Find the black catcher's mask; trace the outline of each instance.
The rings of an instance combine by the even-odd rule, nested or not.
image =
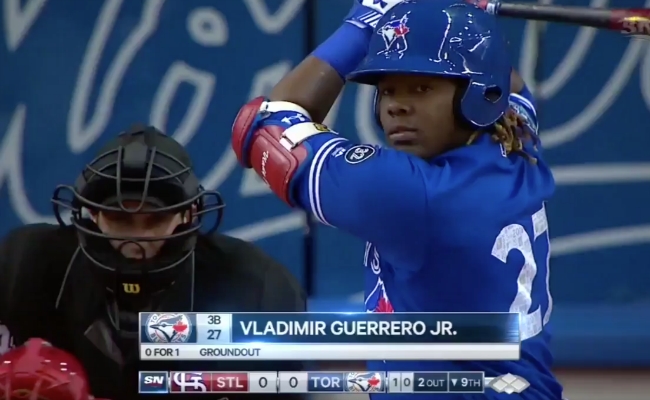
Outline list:
[[[139,126],[121,134],[103,148],[95,159],[88,163],[74,185],[59,185],[53,195],[54,213],[60,224],[65,225],[61,215],[61,207],[72,212],[71,222],[76,228],[79,240],[79,248],[92,263],[99,277],[109,291],[113,292],[117,300],[130,293],[127,297],[144,299],[171,286],[190,263],[193,271],[194,251],[198,234],[202,226],[206,213],[216,212],[216,219],[208,231],[215,231],[220,222],[225,205],[219,193],[203,189],[193,171],[189,155],[179,143],[152,127]],[[170,235],[144,238],[112,235],[102,232],[85,211],[92,213],[102,212],[135,214],[147,213],[190,214]],[[138,246],[143,256],[129,259],[111,245],[111,241],[119,241],[120,246],[132,243]],[[145,249],[140,243],[150,241],[165,241],[156,256],[147,259]]]

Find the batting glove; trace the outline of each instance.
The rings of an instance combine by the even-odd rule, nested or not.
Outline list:
[[[354,5],[346,17],[344,21],[363,29],[374,29],[382,16],[396,5],[402,2],[404,0],[356,0]]]

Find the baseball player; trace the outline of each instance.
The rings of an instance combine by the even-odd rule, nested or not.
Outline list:
[[[372,312],[511,312],[520,313],[521,357],[518,361],[392,361],[368,363],[368,370],[407,371],[485,371],[486,376],[499,376],[509,373],[523,377],[531,385],[516,398],[542,400],[561,400],[562,388],[551,371],[552,362],[547,325],[551,317],[552,303],[549,287],[549,240],[545,204],[556,189],[551,171],[542,156],[535,109],[521,84],[511,80],[511,64],[495,18],[472,5],[452,0],[367,1],[360,1],[346,18],[345,23],[275,87],[269,98],[257,98],[243,106],[233,125],[232,145],[242,166],[254,169],[286,204],[312,212],[322,223],[337,227],[368,241],[364,261],[366,268],[366,310]],[[345,79],[377,87],[375,111],[378,124],[383,128],[389,147],[358,144],[320,124],[345,83]],[[430,399],[505,399],[513,396],[488,389],[485,394],[437,394]],[[410,394],[373,394],[371,399],[412,399]],[[511,93],[511,86],[524,94]],[[419,393],[417,399],[429,399]]]

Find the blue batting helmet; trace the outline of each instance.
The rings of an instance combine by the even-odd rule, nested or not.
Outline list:
[[[457,97],[456,114],[476,127],[486,127],[495,123],[507,110],[510,87],[511,64],[506,49],[506,45],[497,27],[496,18],[475,6],[459,0],[405,0],[382,17],[370,42],[368,55],[356,71],[347,76],[350,81],[366,84],[376,85],[384,74],[417,74],[466,79],[467,84],[466,90]],[[377,101],[374,110],[378,116]]]

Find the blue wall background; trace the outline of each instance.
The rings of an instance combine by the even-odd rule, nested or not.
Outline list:
[[[73,181],[84,164],[105,140],[137,121],[151,123],[184,143],[196,160],[196,170],[207,188],[219,188],[228,202],[223,231],[255,241],[304,279],[303,216],[280,203],[257,178],[238,168],[228,142],[231,122],[243,101],[266,92],[305,55],[305,38],[308,22],[303,0],[192,0],[95,0],[3,0],[0,44],[0,237],[12,228],[27,223],[53,221],[49,199],[55,184]],[[630,365],[650,361],[650,262],[650,215],[648,109],[650,102],[650,54],[647,41],[631,40],[612,32],[503,20],[515,64],[529,83],[538,82],[542,137],[557,178],[559,192],[548,208],[553,241],[552,284],[557,309],[558,355],[562,362]],[[320,226],[316,231],[315,307],[342,307],[357,300],[362,286],[362,242],[338,231]],[[381,142],[381,135],[372,124],[370,87],[349,86],[327,120],[336,130],[364,142]],[[319,42],[337,27],[350,6],[350,0],[315,0],[317,20],[314,28]],[[642,6],[641,0],[617,0],[615,7]],[[588,5],[587,0],[561,0],[561,4]]]

